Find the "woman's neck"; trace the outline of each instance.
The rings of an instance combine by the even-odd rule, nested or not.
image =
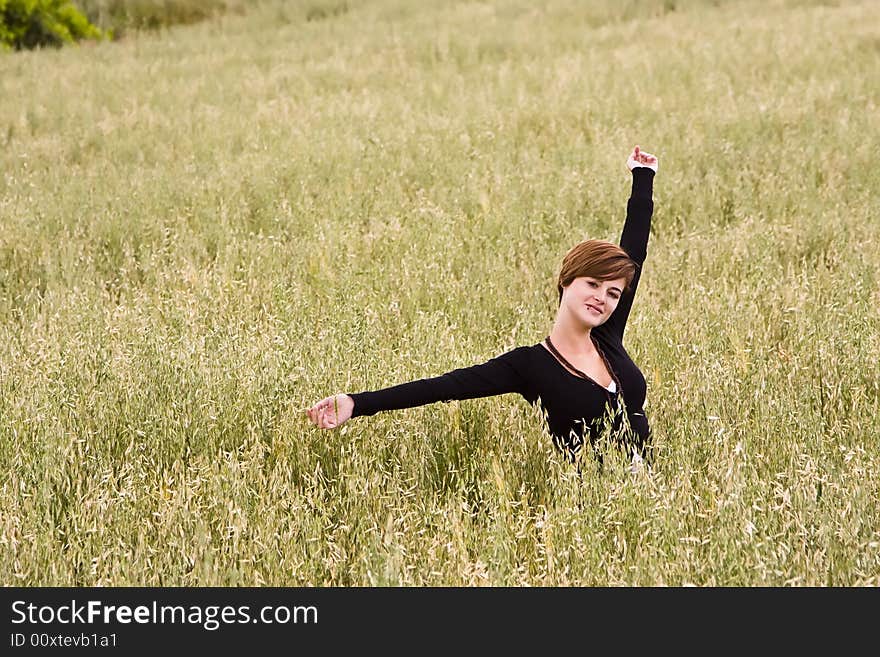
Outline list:
[[[560,312],[555,321],[549,336],[551,341],[557,349],[571,355],[587,355],[594,351],[590,333],[591,329],[579,323],[572,322],[570,317]]]

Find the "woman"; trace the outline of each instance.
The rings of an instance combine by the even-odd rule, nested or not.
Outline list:
[[[517,392],[532,404],[540,403],[555,442],[573,461],[586,441],[594,446],[601,435],[609,435],[613,441],[627,448],[635,460],[648,456],[650,431],[643,407],[646,394],[646,381],[623,347],[623,334],[639,282],[641,266],[645,260],[653,205],[653,179],[658,167],[658,158],[635,147],[626,163],[632,174],[632,189],[619,247],[607,241],[587,240],[573,247],[565,256],[558,279],[559,307],[550,335],[540,344],[519,347],[479,365],[455,370],[441,376],[410,382],[376,391],[334,395],[321,400],[306,411],[310,420],[320,428],[337,428],[353,417],[372,415],[379,411],[406,408],[442,401],[468,399]]]

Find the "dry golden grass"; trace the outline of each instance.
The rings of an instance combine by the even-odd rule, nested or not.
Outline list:
[[[272,3],[190,26],[81,48],[0,55],[0,571],[3,583],[27,585],[877,585],[880,581],[880,371],[876,135],[880,134],[880,31],[873,2],[550,2],[383,2]],[[588,462],[582,479],[554,453],[535,412],[514,396],[442,404],[355,420],[336,432],[319,432],[297,410],[332,392],[371,389],[447,371],[544,338],[553,319],[556,269],[569,246],[586,237],[617,239],[628,191],[625,156],[635,142],[661,156],[650,254],[626,340],[648,380],[648,407],[659,458],[651,475],[634,476],[611,453],[601,474]]]

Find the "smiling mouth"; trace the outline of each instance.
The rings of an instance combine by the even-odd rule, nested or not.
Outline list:
[[[598,314],[602,314],[602,311],[596,307],[590,304],[585,304],[588,308]]]

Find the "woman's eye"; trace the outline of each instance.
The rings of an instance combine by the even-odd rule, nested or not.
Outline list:
[[[588,285],[591,287],[597,287],[598,284],[594,281],[587,281]]]

